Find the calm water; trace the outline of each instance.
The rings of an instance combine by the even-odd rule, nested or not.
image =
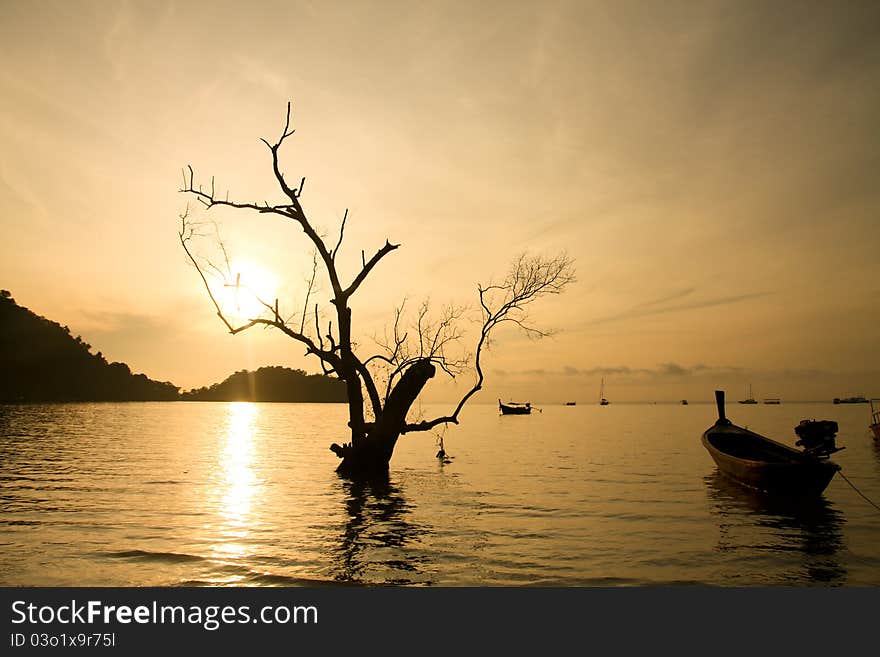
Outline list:
[[[387,485],[355,485],[336,477],[329,443],[341,439],[347,411],[343,405],[215,403],[0,405],[0,585],[290,585],[344,582],[426,585],[822,585],[880,585],[880,514],[837,476],[817,502],[777,504],[720,479],[698,437],[716,417],[713,404],[672,405],[548,406],[532,416],[500,417],[495,406],[472,406],[444,439],[452,464],[437,463],[434,436],[419,433],[401,438]],[[847,477],[875,502],[880,502],[880,452],[867,432],[868,412],[865,405],[833,406],[829,403],[727,408],[733,421],[793,444],[793,427],[801,418],[834,419],[840,423],[837,459]]]

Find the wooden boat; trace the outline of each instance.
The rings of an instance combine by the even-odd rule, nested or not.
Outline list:
[[[512,402],[504,403],[499,399],[499,408],[502,415],[523,415],[531,413],[531,404],[527,402],[525,403]]]
[[[773,405],[777,405],[781,404],[781,400],[778,398],[765,398],[763,401],[764,404]]]
[[[874,399],[870,401],[871,409],[871,424],[869,425],[874,435],[874,440],[880,441],[880,410],[875,410],[873,404]]]
[[[758,402],[753,396],[752,391],[752,387],[749,383],[749,394],[747,398],[743,400],[739,400],[738,403],[743,404],[757,404]]]
[[[566,406],[575,406],[576,404],[576,402],[574,401],[570,401],[565,403]]]
[[[604,393],[604,379],[602,377],[600,387],[600,394],[599,405],[608,405],[610,402],[605,398]]]
[[[703,433],[702,442],[722,474],[748,487],[764,491],[794,495],[819,495],[827,486],[840,466],[819,454],[800,451],[733,424],[724,415],[724,391],[715,391],[719,417],[715,424]]]
[[[680,402],[681,405],[688,405],[688,400],[686,399],[682,399]]]

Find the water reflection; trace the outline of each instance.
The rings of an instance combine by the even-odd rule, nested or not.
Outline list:
[[[847,573],[840,560],[840,553],[844,546],[842,529],[845,522],[845,516],[822,496],[811,498],[794,498],[770,495],[746,488],[715,472],[705,478],[712,512],[717,515],[720,532],[718,551],[741,550],[745,552],[802,553],[802,570],[783,576],[787,581],[845,585]]]
[[[229,405],[227,424],[220,450],[216,483],[217,513],[222,523],[215,529],[220,541],[212,546],[215,555],[234,558],[246,556],[248,552],[248,539],[252,524],[252,507],[258,487],[258,481],[253,469],[255,452],[254,435],[258,410],[255,404],[247,402],[234,402]]]
[[[335,580],[349,582],[383,582],[389,584],[426,584],[431,582],[424,570],[428,560],[426,554],[421,550],[419,537],[425,530],[408,521],[412,510],[404,497],[399,486],[386,477],[366,482],[340,479],[345,499],[344,504],[348,518],[344,525],[337,552],[338,570]]]

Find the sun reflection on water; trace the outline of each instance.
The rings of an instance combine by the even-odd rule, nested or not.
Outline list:
[[[252,508],[259,483],[253,469],[255,448],[254,437],[258,410],[256,405],[248,402],[232,402],[229,406],[228,422],[219,458],[220,475],[218,483],[219,503],[218,513],[222,521],[219,531],[218,542],[212,547],[216,555],[228,558],[239,558],[247,555],[249,551],[248,540],[252,522]]]

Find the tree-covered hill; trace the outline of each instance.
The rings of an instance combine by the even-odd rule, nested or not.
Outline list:
[[[347,402],[345,383],[339,380],[319,374],[310,375],[301,370],[275,366],[273,367],[262,367],[253,372],[243,370],[233,374],[223,381],[214,385],[190,391],[181,395],[181,399],[196,401],[252,401],[275,402]]]
[[[125,363],[117,362],[108,363],[101,353],[91,353],[91,347],[80,336],[72,337],[69,328],[37,315],[28,309],[16,304],[9,291],[1,290],[0,295],[0,401],[12,402],[43,401],[138,401],[178,399],[178,387],[171,383],[154,381],[142,374],[133,374]]]
[[[280,367],[263,367],[253,372],[239,371],[219,383],[180,394],[179,387],[169,382],[153,381],[143,374],[133,374],[124,362],[108,362],[101,352],[91,353],[91,346],[80,337],[71,335],[69,328],[40,316],[17,304],[8,291],[0,289],[0,402],[113,401],[240,401],[297,402],[344,402],[348,399],[343,381],[319,374],[309,375],[305,371]]]

